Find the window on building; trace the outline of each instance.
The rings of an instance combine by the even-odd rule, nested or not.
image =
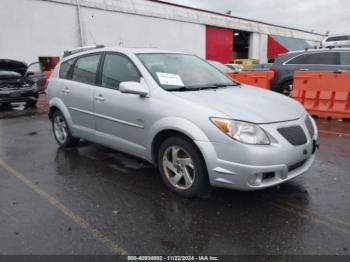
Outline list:
[[[95,84],[96,82],[96,74],[99,62],[100,56],[101,55],[89,55],[91,56],[86,56],[79,58],[78,59],[74,66],[72,78],[72,80],[84,83],[91,84]]]
[[[106,54],[103,67],[102,78],[102,86],[107,88],[118,89],[121,82],[130,81],[140,82],[140,75],[138,71],[132,62],[126,57],[121,55],[115,54]]]

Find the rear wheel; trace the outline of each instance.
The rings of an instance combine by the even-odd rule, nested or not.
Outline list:
[[[159,171],[166,186],[171,190],[181,196],[190,198],[191,197],[199,196],[208,192],[210,187],[205,163],[200,153],[193,143],[190,141],[181,137],[175,136],[176,137],[171,137],[165,140],[160,147],[158,154],[158,163]]]
[[[60,146],[61,147],[65,148],[72,147],[76,146],[78,144],[79,140],[78,138],[73,137],[70,131],[66,120],[64,116],[60,111],[56,111],[53,115],[52,120],[52,125],[54,136],[57,142]]]
[[[293,86],[293,81],[289,81],[287,82],[286,82],[282,85],[280,91],[281,89],[281,93],[285,95],[290,97],[292,96]]]

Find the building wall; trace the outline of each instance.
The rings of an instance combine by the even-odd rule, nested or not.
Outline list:
[[[0,7],[1,38],[0,45],[0,58],[9,58],[30,63],[37,60],[38,56],[61,56],[64,50],[80,46],[81,42],[78,23],[77,9],[75,5],[49,1],[31,0],[1,0]],[[205,57],[205,25],[177,21],[137,15],[92,8],[81,6],[81,15],[84,45],[98,43],[110,46],[117,45],[128,47],[151,47],[188,52]]]
[[[268,40],[268,35],[264,34],[257,33],[253,33],[250,35],[249,50],[249,58],[256,59],[258,59],[260,63],[267,63],[267,56],[268,44],[267,46]]]
[[[205,26],[203,25],[182,22],[143,16],[121,13],[89,8],[82,8],[83,29],[86,41],[85,42],[86,45],[98,43],[110,46],[117,45],[128,47],[152,47],[193,53],[203,57],[205,56]]]
[[[64,48],[71,47],[75,47],[79,45],[79,34],[75,6],[44,1],[26,0],[1,0],[0,5],[0,58],[9,58],[24,61],[28,63],[38,60],[38,56],[54,56],[61,55]]]
[[[311,41],[317,41],[321,39],[320,35],[310,33],[242,19],[204,12],[150,1],[140,0],[79,0],[81,8],[81,18],[83,45],[98,43],[108,45],[137,46],[156,47],[164,49],[169,49],[194,53],[204,58],[206,54],[206,25],[230,29],[244,30],[252,33],[252,43],[250,47],[250,58],[257,58],[262,62],[266,61],[267,35],[272,34],[305,39]],[[65,49],[78,47],[81,43],[76,0],[0,0],[0,32],[1,36],[0,47],[0,58],[11,58],[28,62],[36,61],[38,56],[54,56],[61,55]]]

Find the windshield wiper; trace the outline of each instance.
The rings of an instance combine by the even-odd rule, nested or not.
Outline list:
[[[237,86],[241,85],[237,83],[212,83],[214,84],[203,85],[197,88],[200,90],[211,89],[216,89],[224,87]]]
[[[194,91],[197,91],[209,89],[217,89],[223,87],[235,86],[239,86],[242,84],[233,82],[234,83],[213,83],[205,85],[195,85],[183,86],[178,88],[172,89],[167,90],[167,91],[174,92]]]

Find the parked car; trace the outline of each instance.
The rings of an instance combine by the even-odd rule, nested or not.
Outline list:
[[[20,102],[26,102],[26,107],[35,107],[37,102],[38,96],[38,89],[34,78],[36,73],[28,71],[28,67],[25,63],[18,61],[6,59],[0,59],[0,104],[4,107],[9,107],[11,103]]]
[[[230,69],[234,71],[239,72],[243,70],[243,67],[241,65],[237,64],[225,64],[226,66],[230,68]]]
[[[219,62],[211,60],[207,60],[207,62],[223,73],[225,73],[233,71],[232,69],[225,65]]]
[[[275,72],[275,76],[271,82],[271,90],[282,93],[289,96],[291,95],[293,88],[293,76],[295,71],[300,70],[327,70],[331,71],[344,70],[350,70],[350,49],[344,48],[339,48],[337,49],[318,49],[289,52],[289,53],[278,56],[273,66],[269,69]]]
[[[261,89],[237,84],[204,60],[194,55],[155,49],[98,48],[67,55],[55,68],[48,85],[49,111],[54,136],[58,144],[63,148],[76,146],[81,138],[139,157],[157,166],[166,186],[180,195],[186,197],[193,197],[208,191],[210,186],[244,190],[257,190],[277,185],[292,179],[306,172],[312,164],[316,147],[317,128],[313,120],[300,103],[282,95]]]
[[[327,48],[344,47],[350,47],[350,34],[348,35],[339,35],[329,36],[324,39],[322,43],[322,47]]]

